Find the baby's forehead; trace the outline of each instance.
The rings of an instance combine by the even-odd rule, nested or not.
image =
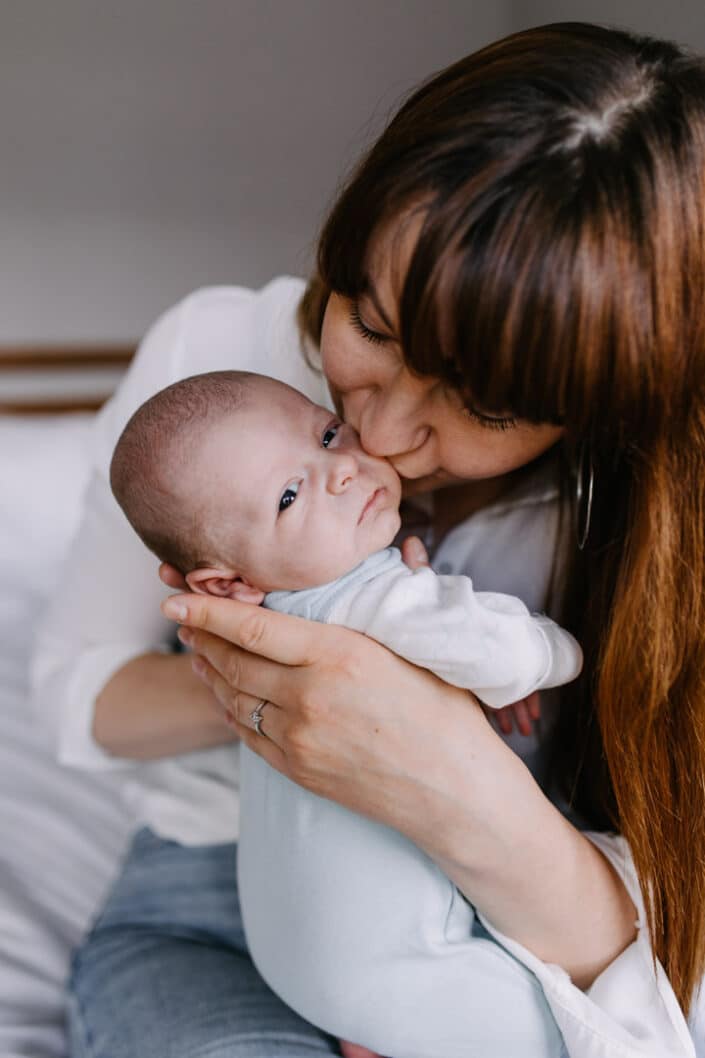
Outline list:
[[[271,425],[275,422],[281,431],[293,435],[302,435],[310,431],[312,423],[318,413],[326,413],[324,409],[315,404],[305,395],[283,383],[268,378],[254,385],[242,410],[240,425],[242,429],[253,428],[253,424]]]
[[[252,381],[249,391],[247,404],[252,407],[265,409],[273,404],[285,404],[293,407],[306,408],[312,411],[315,405],[305,394],[281,381],[267,376],[255,376]]]
[[[295,451],[297,447],[294,442],[305,441],[314,434],[317,418],[330,414],[324,407],[316,405],[304,395],[288,386],[266,378],[252,384],[246,400],[229,412],[225,410],[205,422],[201,437],[200,456],[212,465],[217,464],[227,451],[229,465],[244,469],[258,467],[267,463],[267,455],[285,458],[287,453]]]

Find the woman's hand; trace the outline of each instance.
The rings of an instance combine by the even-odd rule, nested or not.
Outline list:
[[[427,670],[411,665],[368,637],[341,627],[317,623],[234,601],[190,594],[169,599],[163,611],[183,622],[178,638],[193,650],[192,668],[211,690],[234,733],[265,760],[299,785],[404,831],[416,841],[438,839],[440,833],[420,835],[419,819],[434,820],[449,795],[442,777],[449,767],[443,753],[450,749],[459,769],[467,768],[452,734],[451,709],[468,733],[470,713],[477,724],[481,708],[469,692],[445,684]],[[402,557],[411,569],[428,564],[427,552],[418,537],[407,538],[402,545]],[[173,588],[184,584],[180,572],[165,564],[159,569],[162,580]],[[260,735],[254,729],[251,713],[263,702]],[[454,746],[443,749],[443,736],[449,736]]]
[[[438,725],[439,710],[470,711],[477,708],[469,693],[448,686],[431,674],[408,663],[364,635],[338,626],[321,624],[226,599],[197,595],[174,596],[163,604],[165,614],[183,623],[179,638],[194,650],[193,667],[215,694],[224,709],[232,711],[236,733],[251,748],[290,779],[320,795],[406,831],[422,817],[428,784],[440,778],[443,770],[443,752],[435,762],[429,735]],[[250,716],[261,700],[265,701],[260,735],[255,732]]]
[[[170,587],[179,592],[185,592],[189,590],[185,579],[178,569],[166,562],[162,562],[159,567],[159,577],[166,586]]]
[[[459,759],[457,740],[452,738],[453,723],[464,725],[470,713],[483,718],[474,698],[466,691],[447,685],[434,675],[407,662],[364,635],[341,627],[318,623],[227,599],[188,594],[169,598],[163,605],[164,613],[184,625],[178,636],[194,650],[193,667],[233,718],[233,730],[268,763],[300,785],[421,839],[432,836],[435,816],[441,812],[440,802],[432,808],[432,787],[444,783],[448,770],[447,751]],[[405,541],[404,553],[410,562],[425,560],[425,552],[412,555],[416,541]],[[263,699],[261,734],[255,732],[251,714]],[[467,761],[457,759],[457,767],[465,769]],[[421,820],[429,834],[420,834]]]
[[[382,744],[380,722],[391,699],[404,701],[397,667],[409,670],[405,677],[420,684],[420,693],[426,706],[444,689],[459,694],[425,671],[416,668],[360,634],[236,603],[222,606],[206,597],[190,595],[177,603],[188,605],[188,623],[202,627],[199,633],[181,627],[179,639],[194,650],[193,669],[216,696],[223,717],[249,746],[294,782],[379,818],[380,798],[368,803],[363,759],[377,786],[382,768],[388,761],[381,746],[373,748],[368,735],[376,735],[375,743]],[[403,561],[413,569],[428,564],[428,553],[415,535],[402,542]],[[158,573],[168,587],[186,589],[185,580],[176,568],[163,562]],[[260,728],[265,737],[254,732],[251,714],[264,699],[266,703]],[[362,673],[361,686],[345,690]],[[348,705],[347,713],[341,706],[333,686]],[[370,679],[376,682],[375,699],[370,698]],[[351,784],[346,792],[341,781],[346,773]],[[400,720],[390,718],[392,733]],[[288,645],[277,652],[274,642]],[[344,729],[340,722],[344,715],[349,721]],[[428,682],[437,686],[429,693]],[[346,760],[336,760],[341,751]]]

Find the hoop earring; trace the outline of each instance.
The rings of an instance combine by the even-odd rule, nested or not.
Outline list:
[[[576,489],[575,493],[576,513],[576,525],[578,549],[582,551],[586,545],[589,534],[591,521],[594,486],[594,469],[591,450],[588,442],[584,441],[581,446],[576,469]]]

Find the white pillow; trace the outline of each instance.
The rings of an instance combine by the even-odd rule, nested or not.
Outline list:
[[[64,415],[30,416],[0,416],[0,611],[1,662],[24,666],[30,649],[35,617],[56,583],[60,567],[80,518],[83,494],[87,484],[94,414],[81,413]]]
[[[79,942],[111,883],[134,826],[111,777],[63,769],[49,756],[38,728],[27,721],[27,667],[37,619],[54,585],[78,524],[89,470],[94,416],[0,417],[0,880],[0,1055],[32,1055],[36,1058],[64,1058],[69,1050],[64,1037],[65,987],[71,949]]]

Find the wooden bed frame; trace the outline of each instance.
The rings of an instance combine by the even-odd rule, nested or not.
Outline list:
[[[47,414],[97,410],[115,389],[135,352],[136,344],[74,345],[0,346],[0,414]]]

